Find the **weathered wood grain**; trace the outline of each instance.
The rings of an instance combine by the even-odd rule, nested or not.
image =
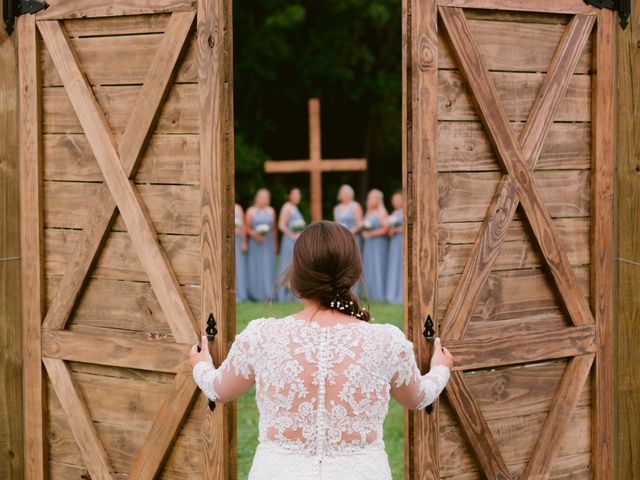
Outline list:
[[[616,367],[615,376],[616,402],[614,407],[616,444],[614,478],[640,478],[640,443],[635,440],[640,437],[640,422],[628,420],[640,418],[640,348],[640,328],[640,297],[637,293],[640,282],[640,239],[636,225],[640,225],[640,176],[638,172],[638,160],[640,156],[640,106],[637,94],[640,83],[640,8],[632,8],[630,23],[625,30],[615,28],[617,39],[617,90],[616,117],[617,126],[616,149],[616,175],[615,194],[617,206],[614,221],[618,226],[616,234],[616,246],[617,250],[615,287],[616,293],[615,339],[614,344]]]
[[[105,451],[85,404],[80,395],[74,383],[68,368],[62,360],[53,359],[44,357],[43,361],[49,378],[66,416],[71,431],[80,451],[83,460],[92,478],[103,480],[111,480],[113,472]]]
[[[209,315],[217,319],[218,331],[212,350],[214,361],[220,364],[227,353],[229,344],[235,333],[235,243],[231,233],[234,229],[232,216],[234,201],[233,130],[232,35],[231,0],[214,2],[198,2],[197,28],[198,86],[200,133],[201,199],[200,203],[201,221],[200,265],[202,294],[201,299],[200,331],[204,333]],[[203,461],[203,478],[207,480],[225,480],[236,476],[236,414],[234,405],[220,405],[212,412],[207,408],[201,409],[202,421],[201,433]]]
[[[593,325],[576,327],[569,327],[551,331],[530,332],[525,335],[519,334],[496,335],[489,338],[473,338],[458,340],[443,340],[443,344],[449,349],[456,359],[453,370],[469,370],[487,368],[504,365],[542,361],[592,353],[596,351],[595,329]]]
[[[194,342],[197,337],[194,328],[194,320],[179,287],[177,280],[165,253],[159,244],[155,230],[141,202],[139,194],[128,180],[128,175],[123,166],[111,131],[99,105],[78,64],[69,41],[58,22],[40,22],[38,26],[61,76],[82,126],[102,171],[113,199],[125,221],[136,252],[144,266],[150,281],[158,295],[158,299],[166,313],[175,336],[177,340]],[[137,156],[144,139],[148,133],[149,125],[140,125],[138,129],[132,128],[131,143],[120,147],[124,164],[135,163],[129,159]],[[190,25],[194,16],[189,15],[184,21]],[[110,211],[112,206],[108,205]]]
[[[452,7],[460,7],[493,10],[505,10],[544,13],[590,14],[595,14],[595,8],[587,5],[580,0],[566,0],[559,2],[552,0],[538,0],[534,3],[528,0],[438,0],[439,6]]]
[[[614,271],[614,131],[615,122],[614,107],[616,86],[614,82],[615,70],[615,41],[616,19],[612,11],[604,9],[598,12],[595,59],[596,70],[593,101],[594,119],[592,123],[593,131],[593,213],[592,217],[593,233],[592,259],[593,271],[591,296],[596,326],[597,353],[595,360],[595,387],[598,393],[594,400],[594,417],[592,461],[596,478],[614,478],[614,424],[615,420],[614,379]]]
[[[406,0],[404,66],[406,70],[404,86],[405,106],[405,135],[404,186],[407,205],[404,211],[404,225],[407,238],[404,242],[405,304],[411,306],[405,312],[410,336],[417,348],[416,356],[419,367],[424,369],[431,354],[429,345],[423,341],[422,333],[424,320],[430,315],[437,330],[439,322],[437,311],[437,267],[438,251],[437,247],[438,203],[437,161],[438,91],[435,87],[438,82],[438,55],[437,4],[435,0],[424,1]],[[439,477],[439,471],[438,404],[436,400],[429,415],[416,411],[406,418],[407,432],[413,440],[406,443],[409,448],[405,451],[405,478],[435,479]]]
[[[114,232],[108,236],[89,278],[102,278],[116,280],[126,280],[148,282],[149,280],[134,250],[128,233]],[[160,245],[165,250],[181,285],[199,285],[200,280],[199,263],[199,238],[193,236],[159,235]],[[46,274],[52,276],[63,276],[68,266],[68,261],[76,246],[81,232],[75,230],[44,229],[44,243],[47,253],[45,260]]]
[[[174,341],[146,334],[116,333],[112,330],[85,327],[82,331],[67,331],[43,330],[42,335],[43,357],[54,359],[98,364],[128,368],[134,368],[173,373],[189,371],[185,362],[192,344],[179,344]],[[88,329],[92,333],[85,333]]]
[[[66,30],[71,37],[90,36],[109,36],[141,34],[164,33],[170,14],[171,13],[161,13],[157,14],[133,15],[103,17],[88,17],[63,20],[63,24]]]
[[[569,426],[573,412],[578,402],[579,394],[582,390],[590,371],[595,354],[577,356],[571,359],[568,364],[553,399],[551,407],[537,440],[527,467],[522,477],[524,479],[531,479],[548,478],[559,446]]]
[[[451,375],[446,391],[447,398],[453,409],[465,435],[485,476],[492,479],[511,479],[512,477],[506,465],[503,457],[496,444],[492,433],[474,397],[470,391],[463,372],[453,371]]]
[[[440,122],[438,126],[438,172],[502,171],[481,122]],[[539,156],[536,166],[536,170],[558,170],[589,169],[591,165],[591,128],[590,123],[566,123],[558,122],[552,124]],[[524,125],[520,123],[511,123],[516,135],[520,133]],[[45,141],[45,156],[48,149]]]
[[[44,313],[44,298],[42,212],[40,184],[42,176],[42,154],[39,139],[41,133],[40,98],[38,67],[38,42],[34,16],[23,16],[18,19],[17,26],[18,43],[19,107],[20,120],[24,127],[19,129],[20,220],[22,320],[23,324],[23,338],[24,446],[24,471],[26,480],[43,479],[45,466],[44,449],[45,442],[43,416],[44,412],[43,385],[40,339],[40,328]]]
[[[17,50],[16,35],[9,37],[4,30],[0,30],[0,84],[0,157],[0,229],[0,478],[8,480],[20,480],[24,478],[22,368],[22,353],[21,349],[22,337],[20,275],[20,236],[19,191],[18,107]]]
[[[137,185],[137,189],[155,228],[158,233],[196,235],[200,233],[198,202],[199,198],[199,188],[195,186],[151,185]],[[48,182],[44,183],[44,222],[46,228],[68,228],[81,229],[93,219],[96,205],[86,200],[96,198],[102,186],[101,184],[80,182]],[[121,216],[117,214],[112,226],[112,231],[127,231],[126,226]]]
[[[152,134],[132,179],[138,184],[149,183],[199,185],[198,135],[174,135]],[[43,138],[44,180],[102,182],[103,177],[84,134],[45,134]],[[116,135],[117,144],[122,144],[122,135]]]
[[[150,14],[166,12],[195,11],[195,0],[166,0],[162,1],[152,0],[131,0],[111,2],[107,4],[100,0],[85,0],[80,6],[75,0],[50,0],[48,9],[38,12],[36,16],[38,20],[66,19],[73,18],[100,17],[133,15]]]

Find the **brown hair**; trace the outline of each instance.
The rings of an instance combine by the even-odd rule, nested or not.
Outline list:
[[[324,307],[340,311],[365,321],[370,321],[369,311],[363,308],[359,299],[352,290],[361,277],[362,269],[362,262],[358,245],[352,232],[342,225],[331,221],[320,221],[309,224],[301,233],[294,245],[292,262],[283,274],[279,283],[288,283],[290,289],[297,297],[316,300]]]

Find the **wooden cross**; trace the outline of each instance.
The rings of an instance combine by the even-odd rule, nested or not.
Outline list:
[[[310,172],[311,210],[312,221],[322,220],[322,173],[332,171],[362,171],[367,169],[367,159],[363,158],[339,159],[331,159],[323,160],[321,153],[320,101],[316,98],[311,98],[308,103],[309,113],[309,159],[301,160],[266,161],[264,165],[265,173],[279,173]]]

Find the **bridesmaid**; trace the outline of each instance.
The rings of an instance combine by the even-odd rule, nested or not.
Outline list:
[[[244,212],[242,206],[236,203],[235,206],[235,247],[236,269],[236,302],[243,302],[247,300],[246,267],[247,237],[244,225]]]
[[[281,276],[291,263],[295,241],[306,224],[301,213],[298,208],[301,198],[301,193],[299,188],[294,188],[289,191],[288,200],[282,207],[279,214],[278,227],[282,234],[282,238],[280,252],[279,276]],[[295,301],[296,297],[292,293],[286,285],[282,285],[276,294],[279,301]]]
[[[278,248],[275,215],[275,211],[270,205],[270,192],[264,188],[260,188],[255,196],[254,205],[247,210],[245,225],[246,232],[249,236],[247,259],[247,291],[249,299],[256,301],[265,301],[272,295],[275,278],[275,261]]]
[[[403,235],[403,230],[402,226],[403,220],[403,195],[401,191],[396,191],[391,198],[391,203],[394,209],[391,215],[387,218],[388,234],[390,238],[387,265],[386,299],[389,303],[400,304],[403,302]]]
[[[362,223],[363,249],[363,273],[366,290],[369,301],[385,301],[386,268],[387,262],[388,245],[386,221],[388,214],[384,205],[382,191],[373,188],[367,195],[367,210]]]
[[[349,185],[345,184],[340,187],[337,198],[339,202],[334,209],[334,221],[343,225],[351,230],[351,231],[356,237],[359,246],[362,248],[362,239],[359,232],[360,232],[363,215],[362,208],[358,202],[354,201],[354,189]]]

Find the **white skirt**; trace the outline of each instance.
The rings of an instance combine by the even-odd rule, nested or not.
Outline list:
[[[263,442],[258,445],[249,475],[247,480],[392,480],[387,454],[383,447],[375,446],[358,451],[320,458],[319,456],[296,452],[283,448],[272,442]]]

